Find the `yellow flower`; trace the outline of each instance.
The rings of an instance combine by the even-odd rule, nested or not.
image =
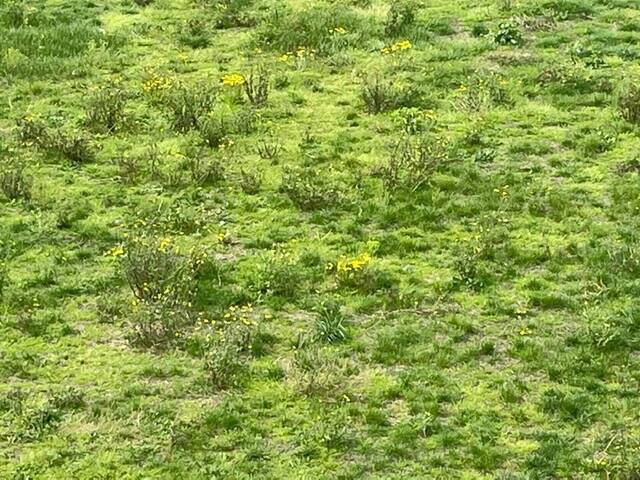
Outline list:
[[[365,252],[354,258],[350,259],[345,257],[341,257],[336,264],[335,270],[337,274],[349,274],[353,272],[359,271],[363,269],[369,264],[371,260],[371,255],[367,252]]]
[[[245,77],[240,74],[235,73],[233,74],[227,74],[223,76],[221,82],[223,86],[234,87],[242,85],[245,83]]]
[[[157,249],[161,252],[166,253],[171,245],[172,241],[170,237],[166,237],[162,238]]]
[[[395,53],[401,51],[408,50],[412,48],[412,43],[408,40],[402,40],[382,49],[382,53],[384,54]]]
[[[124,255],[125,253],[124,247],[121,245],[117,245],[109,250],[103,255],[107,256],[116,257],[116,258]]]

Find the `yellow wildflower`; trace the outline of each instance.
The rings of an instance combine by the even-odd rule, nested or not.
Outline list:
[[[242,85],[245,83],[245,77],[240,74],[235,73],[233,74],[227,74],[223,76],[221,82],[223,86],[234,87]]]

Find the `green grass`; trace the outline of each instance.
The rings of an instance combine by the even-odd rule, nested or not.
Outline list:
[[[640,309],[640,270],[638,125],[640,121],[640,18],[635,1],[574,0],[474,1],[112,0],[10,0],[0,5],[0,338],[0,479],[256,478],[633,479],[640,477]]]

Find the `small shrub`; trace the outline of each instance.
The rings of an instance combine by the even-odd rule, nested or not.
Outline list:
[[[268,99],[270,87],[270,78],[268,73],[264,68],[260,68],[256,71],[252,71],[245,79],[243,86],[245,94],[249,102],[255,107],[260,107],[265,105]]]
[[[180,85],[171,89],[168,94],[164,97],[164,101],[172,116],[172,128],[178,132],[185,133],[191,130],[196,129],[200,126],[200,122],[212,111],[216,98],[216,91],[207,85],[190,86]]]
[[[304,280],[303,271],[295,258],[289,254],[281,252],[277,252],[265,258],[259,272],[258,285],[260,291],[273,295],[285,298],[292,298],[302,288]]]
[[[260,190],[262,185],[263,178],[262,174],[258,171],[250,171],[242,169],[240,173],[241,174],[240,183],[241,188],[243,192],[249,195],[253,195],[258,194]]]
[[[457,257],[454,263],[455,274],[454,277],[454,284],[464,286],[472,290],[476,291],[480,290],[490,284],[492,279],[491,273],[474,253],[464,253]]]
[[[360,96],[365,106],[368,113],[375,114],[390,110],[396,106],[397,92],[392,83],[384,80],[379,76],[368,76],[363,79],[361,86],[361,91]]]
[[[582,43],[578,41],[571,46],[570,53],[571,60],[575,63],[583,62],[585,66],[596,69],[606,66],[606,62],[603,53],[600,49],[589,46],[586,46]]]
[[[67,132],[60,130],[50,130],[40,121],[29,118],[25,118],[18,121],[18,125],[19,129],[18,134],[19,139],[24,145],[34,146],[38,149],[62,156],[76,164],[88,163],[94,160],[95,154],[93,147],[89,138],[82,132],[75,131]]]
[[[195,317],[187,304],[182,303],[178,304],[167,297],[136,304],[129,316],[129,329],[126,336],[128,340],[132,345],[145,348],[160,349],[180,340],[185,328],[193,324]]]
[[[490,32],[489,28],[484,24],[480,23],[477,23],[472,26],[471,33],[472,36],[477,38],[479,37],[483,37],[489,34]]]
[[[259,141],[256,146],[256,151],[262,160],[275,160],[279,155],[283,148],[281,143],[272,137],[267,138],[264,138]]]
[[[58,130],[52,137],[52,142],[48,149],[61,155],[73,163],[79,165],[89,163],[95,159],[95,153],[90,139],[82,132],[74,132],[66,133]]]
[[[120,259],[120,265],[124,276],[134,296],[133,310],[130,316],[130,329],[127,337],[133,345],[149,348],[160,348],[181,340],[186,327],[193,324],[196,317],[192,304],[196,289],[196,279],[200,270],[206,263],[206,253],[199,251],[193,251],[184,255],[169,237],[159,239],[145,236],[136,236],[113,248],[106,254]]]
[[[134,0],[134,3],[139,6],[142,7],[144,7],[150,5],[155,0]]]
[[[91,130],[98,133],[111,133],[117,130],[124,122],[124,111],[127,99],[127,95],[125,91],[117,87],[111,87],[98,90],[90,100],[86,110],[86,114],[85,125]]]
[[[0,301],[4,300],[3,299],[3,295],[4,291],[8,284],[8,276],[6,264],[4,262],[0,262]]]
[[[230,130],[226,117],[221,115],[217,117],[210,116],[205,119],[199,121],[198,132],[203,144],[210,148],[217,148],[222,145],[226,144]]]
[[[470,112],[481,112],[488,108],[497,106],[510,105],[512,101],[504,85],[505,81],[492,72],[481,72],[470,77],[467,83],[461,85],[456,93],[455,106],[460,110]]]
[[[252,13],[247,11],[252,5],[254,0],[224,0],[216,3],[218,10],[217,16],[215,22],[215,27],[218,29],[223,29],[249,27],[256,25],[256,18]]]
[[[46,148],[51,142],[50,133],[47,127],[42,121],[28,117],[17,120],[19,142],[28,146],[34,146],[38,148]]]
[[[92,210],[91,204],[85,200],[68,200],[64,199],[61,203],[56,212],[56,226],[60,229],[66,229],[72,227],[75,222],[82,220],[88,217]]]
[[[208,47],[210,43],[210,36],[209,27],[206,21],[201,18],[192,18],[185,21],[180,31],[179,39],[181,43],[194,49],[199,49]]]
[[[393,113],[393,118],[396,124],[408,135],[414,135],[431,130],[436,126],[436,119],[432,112],[424,111],[417,108],[401,108]]]
[[[342,202],[342,193],[332,182],[328,180],[325,174],[312,167],[298,168],[286,167],[283,172],[282,180],[279,191],[287,196],[295,205],[304,210],[315,210],[325,208],[330,208]]]
[[[387,14],[384,26],[386,36],[391,37],[406,36],[408,32],[416,23],[416,16],[417,4],[412,0],[402,0],[393,2]]]
[[[14,163],[2,168],[0,171],[0,188],[5,196],[10,200],[22,200],[27,201],[31,199],[31,194],[32,180],[24,171],[24,165],[20,163]]]
[[[194,184],[200,186],[209,186],[214,185],[224,180],[225,176],[225,168],[222,162],[217,158],[210,157],[203,151],[194,151],[187,155],[187,164],[191,179]]]
[[[289,10],[274,9],[272,14],[263,21],[255,33],[258,45],[281,52],[287,52],[287,58],[307,56],[307,52],[312,51],[324,56],[330,55],[350,47],[357,48],[362,48],[378,36],[377,27],[369,17],[343,5],[337,4],[328,7],[324,6],[314,6],[301,11],[294,12]]]
[[[126,155],[123,155],[114,160],[118,168],[118,178],[123,184],[132,185],[136,184],[139,181],[142,174],[141,162],[139,157],[130,157]]]
[[[442,140],[424,137],[417,140],[406,138],[395,144],[386,164],[379,170],[386,190],[392,192],[400,190],[407,190],[415,192],[428,182],[432,175],[448,158],[447,147]]]
[[[251,317],[253,309],[249,306],[236,307],[232,305],[222,317],[222,328],[209,328],[202,343],[202,355],[209,382],[216,388],[222,389],[240,385],[244,376],[248,369],[248,362],[250,357],[254,352],[254,346],[258,347],[257,342],[256,328],[257,324]]]
[[[378,283],[377,272],[372,267],[372,254],[366,251],[354,257],[340,256],[335,263],[330,263],[327,267],[327,271],[334,274],[337,283],[340,287],[355,288],[364,291],[372,292],[378,289]]]
[[[629,81],[624,84],[620,90],[617,97],[618,111],[623,119],[630,123],[636,124],[640,124],[640,85],[634,81]]]
[[[193,294],[194,267],[189,257],[182,254],[169,237],[159,239],[137,236],[126,240],[117,252],[121,258],[121,267],[128,284],[135,298],[140,301],[154,303],[161,302],[165,306],[177,305],[189,300]]]
[[[346,324],[346,319],[342,313],[340,305],[334,302],[326,302],[321,305],[318,311],[318,315],[315,322],[315,336],[318,340],[329,343],[335,343],[346,340],[348,334]]]
[[[503,22],[498,25],[498,29],[494,35],[494,40],[496,44],[503,45],[508,45],[517,46],[523,44],[523,38],[522,34],[518,25],[515,21],[506,21],[508,22]]]

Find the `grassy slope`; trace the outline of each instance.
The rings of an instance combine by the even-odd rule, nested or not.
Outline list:
[[[429,34],[408,32],[414,47],[394,55],[381,55],[381,48],[396,41],[381,34],[388,7],[385,2],[349,7],[378,33],[352,48],[338,49],[296,63],[279,61],[282,50],[253,44],[276,2],[258,0],[247,9],[262,25],[206,31],[211,44],[195,50],[179,41],[188,18],[216,19],[216,10],[189,0],[158,0],[143,8],[127,1],[36,1],[30,18],[67,18],[33,27],[2,25],[0,131],[12,159],[21,158],[34,182],[31,201],[0,202],[0,245],[7,273],[0,314],[0,478],[607,478],[632,478],[640,473],[639,365],[638,258],[637,211],[640,206],[637,173],[617,173],[617,166],[632,160],[638,145],[637,131],[617,115],[615,92],[636,70],[640,21],[634,1],[547,1],[560,14],[543,28],[519,28],[525,38],[522,46],[498,46],[492,39],[501,22],[511,18],[545,19],[550,10],[512,2],[435,1],[419,9],[418,23],[431,25]],[[227,269],[220,288],[213,277],[201,283],[201,308],[217,318],[231,305],[252,302],[266,345],[239,386],[221,390],[210,385],[202,359],[176,347],[157,352],[134,347],[127,342],[131,295],[115,260],[103,255],[152,210],[169,211],[177,204],[200,205],[213,212],[201,232],[183,234],[163,225],[181,245],[211,248]],[[117,157],[145,155],[155,143],[169,171],[198,135],[174,133],[166,115],[143,95],[142,85],[151,69],[190,85],[203,80],[216,85],[225,73],[247,73],[260,62],[271,71],[273,88],[254,133],[234,136],[234,156],[212,152],[227,162],[226,180],[200,190],[186,180],[177,187],[153,181],[146,172],[134,186],[118,181]],[[402,134],[392,112],[367,115],[360,98],[362,72],[416,87],[425,98],[417,107],[435,111],[436,133],[450,143],[450,155],[419,192],[388,196],[372,171],[389,157],[389,145]],[[91,89],[115,81],[133,96],[127,103],[127,126],[111,135],[96,135],[97,159],[81,166],[17,143],[16,119],[29,115],[44,119],[48,126],[81,127]],[[284,166],[312,164],[330,177],[349,201],[325,209],[301,210],[279,191]],[[338,299],[349,322],[349,338],[341,343],[312,342],[301,354],[296,348],[298,335],[313,332],[316,306],[328,297]],[[16,31],[56,32],[68,24],[82,26],[80,52],[45,59],[42,49],[26,47]],[[323,266],[343,255],[354,257],[378,242],[370,268],[371,287],[356,289],[339,286]],[[478,81],[492,76],[510,101],[487,101],[478,113],[465,110],[459,102]],[[279,295],[259,277],[264,268],[288,264],[274,250],[289,252],[296,260],[285,286],[294,291]],[[259,158],[254,147],[272,135],[283,147],[277,162]],[[264,175],[258,194],[248,195],[241,187],[241,168]],[[294,17],[313,4],[328,10],[329,3],[288,1]],[[470,30],[481,22],[491,30],[487,36],[473,37]],[[577,41],[594,54],[572,60]],[[599,69],[589,65],[592,57],[606,62]]]

